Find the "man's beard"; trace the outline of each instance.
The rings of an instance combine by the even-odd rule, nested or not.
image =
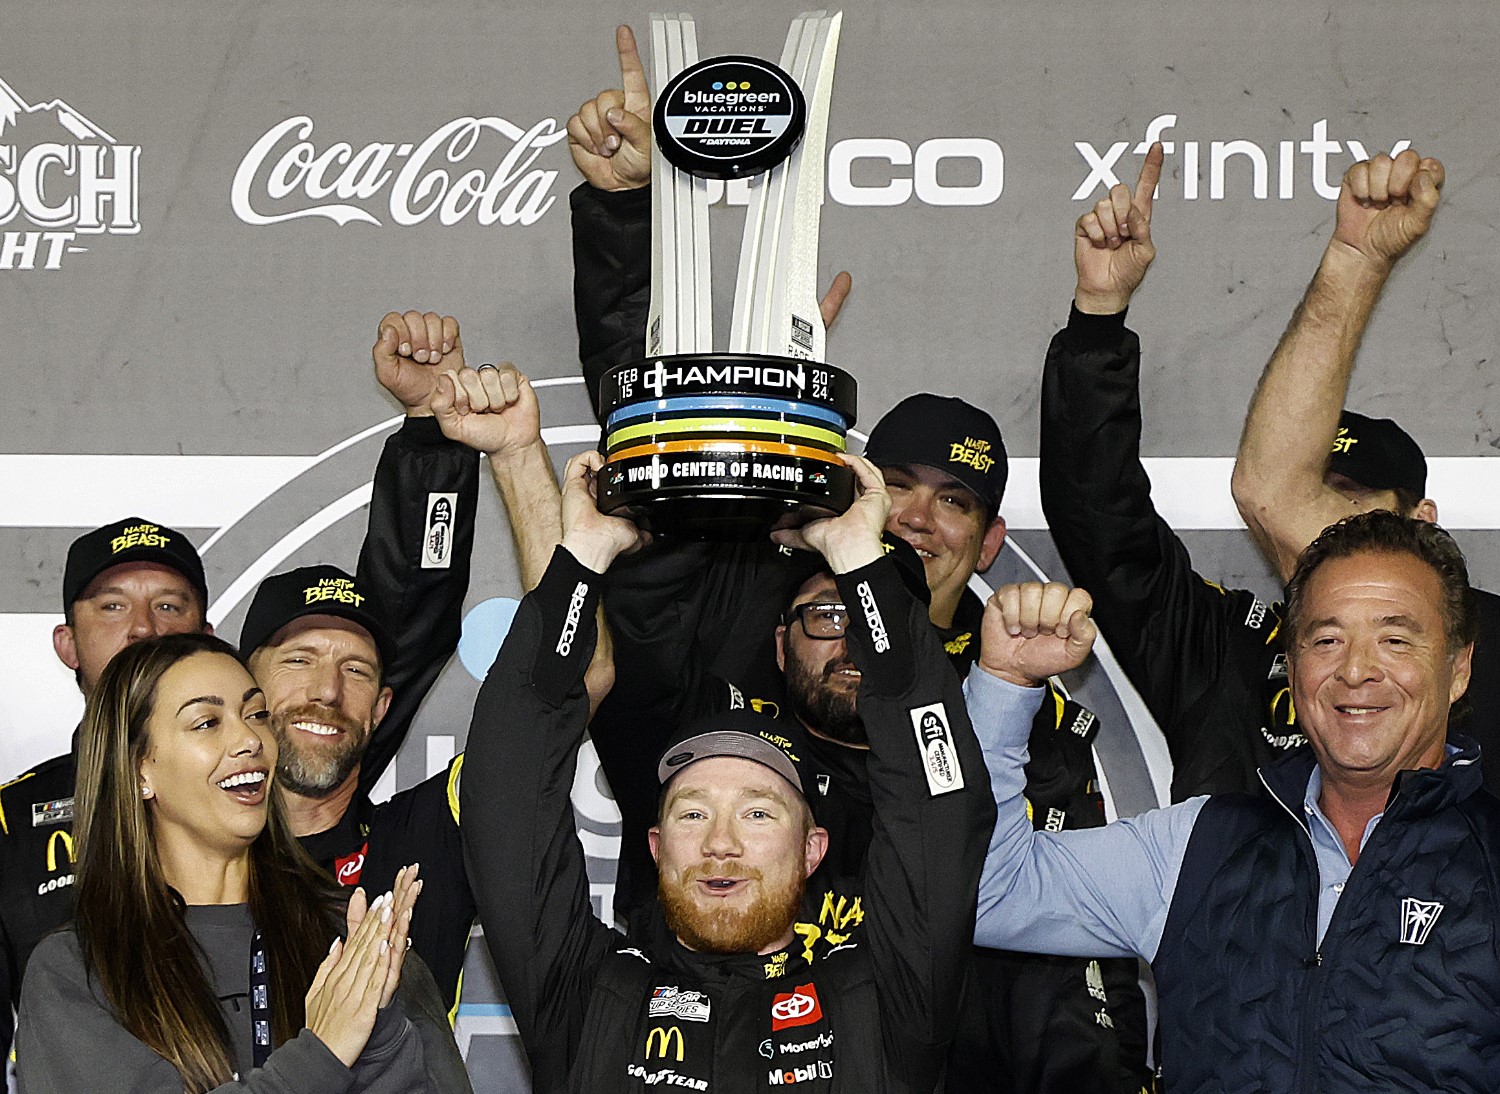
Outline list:
[[[743,953],[756,954],[779,944],[790,931],[799,911],[806,880],[796,872],[783,884],[767,884],[760,872],[740,867],[731,862],[714,865],[706,864],[681,870],[675,880],[662,875],[659,879],[658,896],[667,926],[686,947],[697,952],[728,954]],[[704,911],[693,900],[691,894],[699,879],[706,877],[744,878],[761,882],[761,894],[746,908],[725,907]]]
[[[866,730],[857,712],[855,690],[834,684],[833,676],[841,670],[854,667],[852,661],[830,662],[824,665],[821,674],[797,659],[789,643],[785,655],[785,675],[788,698],[794,713],[807,728],[820,735],[847,745],[864,746],[868,744]]]
[[[273,727],[279,747],[277,774],[282,784],[290,793],[320,800],[342,785],[361,760],[368,737],[365,727],[332,708],[309,704],[273,716]],[[291,725],[300,721],[316,722],[339,728],[341,733],[328,739],[326,746],[303,746]]]

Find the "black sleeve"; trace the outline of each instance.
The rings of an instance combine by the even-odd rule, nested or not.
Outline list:
[[[536,1085],[539,1090],[560,1089],[576,1052],[597,967],[619,938],[592,913],[584,853],[576,833],[570,791],[589,709],[583,676],[596,640],[595,612],[602,580],[559,545],[539,586],[524,598],[494,664],[480,690],[469,734],[460,795],[465,857],[487,944],[531,1060]]]
[[[19,985],[12,976],[13,947],[2,917],[0,917],[0,991],[4,992],[0,999],[0,1058],[8,1057],[14,1031],[14,1007],[19,1003]]]
[[[836,579],[851,614],[848,649],[863,677],[857,701],[871,747],[868,769],[874,833],[867,856],[865,929],[880,1002],[886,1067],[914,1089],[927,1089],[937,1080],[954,1027],[972,939],[978,883],[996,812],[979,746],[968,720],[961,684],[927,618],[926,610],[906,591],[891,559],[884,558]]]
[[[584,182],[570,194],[574,259],[574,297],[581,363],[592,406],[598,411],[600,380],[609,367],[645,357],[645,323],[649,312],[651,287],[651,187],[619,192],[601,191]]]
[[[478,455],[472,449],[443,437],[435,418],[408,418],[385,445],[375,473],[367,534],[360,554],[357,579],[377,603],[398,650],[392,665],[384,666],[383,682],[392,689],[393,699],[384,719],[373,733],[361,763],[360,782],[372,787],[398,752],[422,702],[459,643],[463,603],[468,588],[478,494]]]
[[[1067,327],[1051,340],[1043,377],[1039,476],[1043,509],[1061,557],[1074,583],[1088,590],[1094,600],[1094,615],[1124,670],[1160,726],[1177,764],[1201,728],[1185,713],[1219,686],[1235,640],[1235,615],[1260,622],[1253,593],[1225,590],[1196,575],[1184,545],[1153,507],[1148,476],[1140,460],[1141,414],[1139,395],[1140,346],[1137,336],[1124,326],[1124,314],[1092,317],[1073,310]]]

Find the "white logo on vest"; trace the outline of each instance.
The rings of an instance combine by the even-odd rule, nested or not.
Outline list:
[[[1402,920],[1400,942],[1404,944],[1421,945],[1425,943],[1432,928],[1444,907],[1441,902],[1427,902],[1408,897],[1402,900]]]

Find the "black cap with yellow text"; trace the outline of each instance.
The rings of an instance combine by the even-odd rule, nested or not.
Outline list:
[[[396,654],[395,644],[365,592],[349,574],[333,566],[316,564],[266,578],[259,586],[247,611],[240,638],[239,649],[244,656],[269,643],[279,631],[295,620],[306,616],[325,615],[346,619],[364,628],[375,642],[384,668],[388,669]]]
[[[72,542],[67,555],[63,584],[63,600],[65,612],[84,594],[90,584],[103,572],[115,566],[133,563],[151,563],[166,566],[185,577],[201,597],[203,609],[207,609],[208,595],[203,564],[194,546],[187,536],[171,528],[133,516],[90,531]]]
[[[878,466],[917,465],[931,467],[948,474],[972,491],[990,510],[998,509],[1007,480],[1008,460],[999,427],[990,414],[958,398],[920,392],[906,398],[884,415],[871,431],[863,455]]]
[[[1372,418],[1346,409],[1342,414],[1330,455],[1328,469],[1372,490],[1403,489],[1420,499],[1426,497],[1426,458],[1417,442],[1392,420]]]

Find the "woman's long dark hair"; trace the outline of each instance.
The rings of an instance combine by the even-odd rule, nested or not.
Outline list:
[[[131,645],[110,660],[90,698],[82,725],[74,829],[79,841],[76,877],[76,928],[84,960],[123,1027],[178,1068],[186,1094],[199,1094],[234,1078],[229,1035],[200,960],[200,949],[186,926],[183,901],[166,883],[154,838],[153,823],[139,790],[139,770],[150,746],[147,727],[162,675],[177,662],[204,652],[239,659],[233,646],[204,634],[174,634]],[[249,904],[268,959],[273,1044],[291,1039],[305,1026],[304,997],[339,923],[337,891],[301,848],[286,822],[279,784],[271,779],[267,825],[250,847]]]

